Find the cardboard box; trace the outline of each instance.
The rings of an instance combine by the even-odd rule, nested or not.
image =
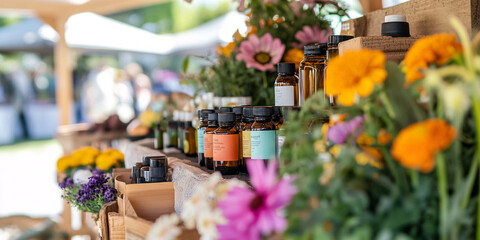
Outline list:
[[[413,0],[391,7],[367,13],[364,17],[359,18],[347,21],[345,25],[345,29],[342,33],[350,32],[354,37],[365,36],[381,36],[381,25],[384,21],[385,15],[405,15],[410,25],[410,34],[413,36],[424,36],[442,32],[453,33],[449,20],[449,16],[456,16],[464,25],[470,34],[475,33],[480,29],[480,7],[479,0]]]
[[[357,37],[353,39],[343,42],[339,43],[339,54],[341,55],[345,52],[351,50],[356,50],[364,48],[382,50],[386,55],[387,60],[392,61],[399,63],[404,59],[405,55],[408,50],[420,37],[401,37],[393,38],[395,37],[372,36],[367,37]]]

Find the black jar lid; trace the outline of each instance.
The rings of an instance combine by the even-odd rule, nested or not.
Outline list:
[[[209,113],[208,116],[208,121],[218,121],[218,113]]]
[[[168,160],[166,156],[158,156],[160,157],[152,158],[150,160],[150,167],[152,168],[159,167],[163,167],[168,165]]]
[[[253,115],[256,117],[271,117],[273,113],[273,108],[271,107],[253,107]]]
[[[254,117],[253,112],[253,107],[244,107],[243,110],[243,116],[246,118],[252,118]]]
[[[212,109],[203,109],[198,111],[198,118],[199,120],[204,119],[204,120],[208,119],[208,114],[213,113],[216,111]]]
[[[232,107],[220,107],[219,109],[219,113],[229,112],[233,112],[233,111]]]
[[[295,63],[280,63],[278,64],[277,65],[277,72],[280,74],[295,74],[296,70]]]
[[[349,40],[354,38],[353,36],[347,35],[332,35],[328,37],[328,46],[333,46],[337,45],[341,42]]]
[[[154,158],[159,158],[164,157],[166,156],[144,156],[142,160],[142,166],[150,166],[150,160]]]
[[[241,106],[236,106],[234,107],[233,108],[233,112],[234,112],[236,116],[243,115],[243,108],[245,107]]]
[[[400,37],[410,37],[409,24],[410,23],[406,22],[406,17],[403,15],[389,15],[385,16],[385,21],[382,25],[381,30],[381,35],[383,36]]]
[[[326,55],[326,49],[316,44],[320,44],[321,43],[317,43],[313,44],[304,46],[304,56],[319,56]]]
[[[218,122],[221,123],[235,122],[236,121],[236,117],[235,113],[231,112],[223,112],[218,114]]]
[[[273,116],[277,118],[282,117],[282,114],[280,106],[274,106],[273,109]]]

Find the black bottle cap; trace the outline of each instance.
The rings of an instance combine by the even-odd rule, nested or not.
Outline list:
[[[274,106],[273,109],[273,116],[278,118],[282,116],[281,108],[278,106]]]
[[[283,118],[284,116],[284,121],[288,121],[290,117],[293,112],[297,112],[297,113],[302,109],[299,107],[287,107],[285,108],[284,109],[284,113]]]
[[[403,15],[389,15],[385,16],[385,21],[382,25],[381,30],[382,36],[401,37],[410,37],[409,27],[409,23],[407,22],[406,21],[406,17]]]
[[[278,64],[277,65],[277,72],[280,74],[295,74],[296,70],[295,63],[280,63]]]
[[[325,49],[320,45],[316,45],[320,43],[315,43],[317,44],[313,44],[304,46],[304,56],[319,56],[326,55],[326,49]]]
[[[218,121],[218,113],[211,113],[209,114],[208,115],[208,121]]]
[[[164,156],[144,156],[142,160],[142,166],[150,166],[150,160],[153,158],[159,158]]]
[[[162,167],[167,166],[168,168],[168,160],[166,156],[158,156],[160,157],[152,158],[150,160],[150,166],[151,168],[156,167]]]
[[[207,118],[208,120],[208,114],[213,113],[216,111],[212,109],[202,109],[204,110],[199,110],[199,120],[202,119],[206,120]]]
[[[188,122],[184,122],[184,128],[187,129],[193,126],[191,121],[186,121]]]
[[[271,107],[253,107],[253,115],[256,117],[271,117],[273,113],[273,108]]]
[[[244,107],[243,110],[243,116],[246,118],[251,118],[255,117],[253,115],[253,107]]]
[[[178,123],[177,122],[177,121],[170,120],[169,122],[168,120],[168,127],[173,128],[177,128]]]
[[[354,38],[353,36],[347,35],[332,35],[328,37],[328,46],[332,46],[337,45],[341,42],[349,40]]]
[[[232,107],[220,107],[219,112],[219,113],[232,112],[233,112],[233,111]]]
[[[245,107],[241,106],[235,106],[237,107],[233,107],[233,113],[234,111],[235,115],[239,116],[237,115],[243,115],[243,108]]]
[[[218,119],[219,123],[235,122],[236,118],[236,117],[235,113],[231,112],[225,112],[223,113],[219,113],[218,115]]]

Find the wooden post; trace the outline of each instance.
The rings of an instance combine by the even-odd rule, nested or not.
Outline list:
[[[377,10],[382,9],[383,3],[382,5],[382,0],[360,0],[360,2],[362,6],[364,15],[370,12]]]
[[[70,119],[73,113],[72,109],[73,103],[73,68],[71,60],[72,55],[68,46],[67,45],[65,37],[65,24],[68,17],[56,17],[56,28],[59,38],[55,46],[54,53],[54,65],[56,76],[56,99],[60,114],[60,124],[65,125],[70,124],[72,119]]]

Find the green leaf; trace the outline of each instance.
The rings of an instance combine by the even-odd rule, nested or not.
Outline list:
[[[186,74],[188,69],[190,58],[188,55],[184,60],[182,66],[182,70],[184,74]]]

